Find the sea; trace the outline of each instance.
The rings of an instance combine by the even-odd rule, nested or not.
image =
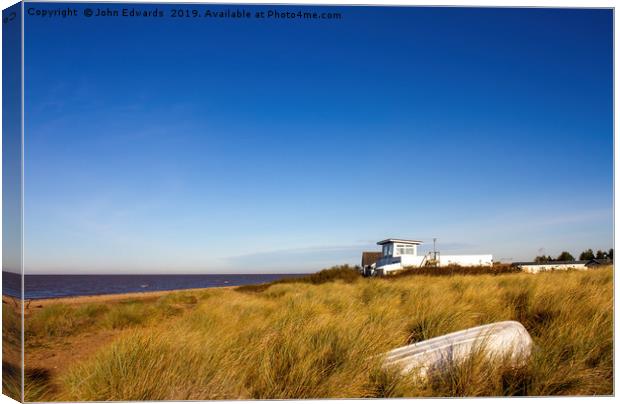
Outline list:
[[[218,287],[235,286],[266,283],[280,279],[299,277],[308,274],[202,274],[166,275],[155,274],[151,275],[24,275],[24,299],[38,299],[109,294],[120,294],[132,292],[142,292],[184,289]],[[2,282],[3,294],[16,297],[20,297],[21,279],[19,274],[3,271]]]

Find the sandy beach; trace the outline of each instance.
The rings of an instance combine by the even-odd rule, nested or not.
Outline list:
[[[26,299],[24,303],[26,313],[57,304],[72,305],[80,305],[92,303],[114,303],[128,299],[148,301],[173,293],[184,292],[188,293],[213,289],[229,289],[236,286],[218,286],[213,287],[186,289],[181,289],[157,291],[134,292],[128,293],[110,294],[75,296],[53,298],[37,299]],[[13,304],[13,302],[18,300],[10,296],[3,295],[3,304]]]

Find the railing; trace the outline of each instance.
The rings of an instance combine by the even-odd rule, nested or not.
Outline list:
[[[436,251],[432,251],[425,254],[425,255],[423,260],[420,266],[436,266],[434,267],[440,266],[440,253]]]

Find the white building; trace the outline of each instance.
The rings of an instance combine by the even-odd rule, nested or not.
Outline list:
[[[476,255],[444,255],[437,252],[430,252],[424,255],[418,255],[417,248],[423,242],[418,240],[390,239],[379,241],[377,244],[382,246],[382,255],[376,264],[376,273],[379,275],[386,275],[403,269],[407,267],[420,267],[428,265],[445,266],[449,265],[472,266],[487,266],[492,265],[492,254]]]
[[[614,263],[608,259],[590,259],[592,260],[568,261],[555,261],[538,263],[540,262],[516,262],[511,265],[520,268],[523,272],[530,273],[536,273],[549,271],[568,270],[583,270],[611,265]]]
[[[560,262],[538,263],[533,262],[527,263],[514,263],[514,265],[520,268],[523,272],[530,273],[537,273],[541,272],[562,270],[579,269],[583,270],[587,269],[586,264],[589,261],[575,261],[571,262]]]

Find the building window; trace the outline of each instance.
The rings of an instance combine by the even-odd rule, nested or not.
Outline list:
[[[397,244],[396,247],[396,255],[414,255],[415,253],[415,247],[411,245],[407,245]]]
[[[383,246],[383,256],[385,257],[392,256],[393,254],[393,244],[386,244],[384,245]]]
[[[401,246],[395,249],[398,255],[411,255],[415,254],[415,249],[411,246]]]

